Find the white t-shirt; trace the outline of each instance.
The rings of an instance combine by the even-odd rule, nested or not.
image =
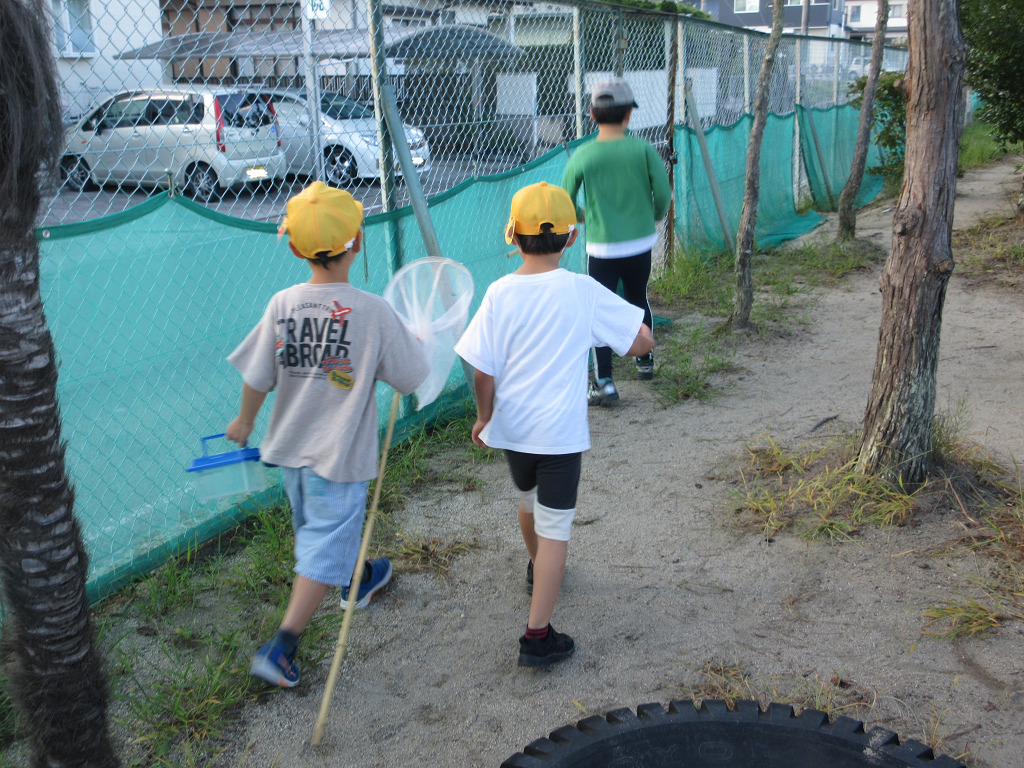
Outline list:
[[[295,468],[308,467],[322,477],[335,482],[354,482],[376,478],[378,466],[378,421],[374,382],[381,379],[403,394],[412,393],[428,375],[430,366],[423,347],[385,300],[345,283],[316,284],[302,283],[273,295],[260,322],[228,358],[248,385],[261,392],[276,390],[268,431],[260,447],[261,458],[268,463]]]
[[[537,454],[552,455],[580,452],[590,447],[587,413],[588,352],[592,346],[610,346],[619,356],[627,354],[643,322],[643,312],[589,277],[559,269],[538,274],[504,276],[489,286],[480,306],[455,349],[472,367],[496,379],[493,416],[480,435],[489,447]]]

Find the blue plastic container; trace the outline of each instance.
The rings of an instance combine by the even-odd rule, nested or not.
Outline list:
[[[202,455],[192,461],[187,471],[194,474],[193,478],[197,497],[204,502],[220,498],[257,492],[268,487],[268,481],[258,448],[251,447],[215,454],[208,454],[208,441],[225,437],[224,433],[201,437]]]

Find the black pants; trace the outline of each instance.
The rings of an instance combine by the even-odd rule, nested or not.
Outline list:
[[[609,290],[616,291],[621,280],[623,288],[623,295],[626,301],[644,310],[643,322],[652,328],[652,314],[647,295],[647,287],[651,271],[651,250],[637,255],[619,258],[596,258],[591,255],[588,259],[588,274]],[[596,352],[598,378],[610,378],[612,374],[612,351],[610,347],[597,347]]]

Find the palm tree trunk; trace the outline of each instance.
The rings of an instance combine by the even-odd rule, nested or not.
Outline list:
[[[735,254],[735,281],[733,311],[729,323],[734,329],[748,325],[753,302],[752,263],[759,196],[759,167],[762,139],[768,113],[768,102],[771,78],[782,33],[784,2],[775,2],[773,9],[773,22],[759,75],[756,95],[753,109],[754,113],[746,161],[746,181]]]
[[[32,227],[40,202],[40,177],[53,170],[62,145],[59,98],[43,6],[35,0],[0,0],[0,137],[0,272],[0,579],[6,611],[2,626],[17,658],[13,698],[23,712],[32,743],[32,765],[37,768],[104,768],[120,765],[108,741],[105,680],[93,641],[85,590],[87,560],[77,523],[72,513],[73,493],[65,468],[56,391],[57,372],[54,346],[46,323],[39,291],[39,253]]]
[[[856,224],[856,215],[854,203],[861,186],[865,167],[871,126],[873,121],[873,108],[884,50],[884,41],[889,10],[888,0],[878,0],[876,24],[872,44],[872,54],[869,72],[864,90],[859,118],[858,132],[850,175],[840,195],[838,209],[838,240],[851,240],[855,238]]]

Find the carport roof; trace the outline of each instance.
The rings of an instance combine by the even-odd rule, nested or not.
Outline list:
[[[301,30],[254,31],[241,29],[228,32],[207,32],[173,36],[118,54],[117,59],[156,59],[166,61],[181,61],[189,59],[234,58],[289,58],[305,56],[305,41]],[[419,58],[509,58],[521,55],[522,50],[490,32],[476,27],[464,25],[441,25],[414,29],[388,28],[384,33],[386,55],[392,58],[406,59]],[[365,58],[370,56],[370,38],[368,30],[317,30],[313,35],[312,50],[316,58]]]

